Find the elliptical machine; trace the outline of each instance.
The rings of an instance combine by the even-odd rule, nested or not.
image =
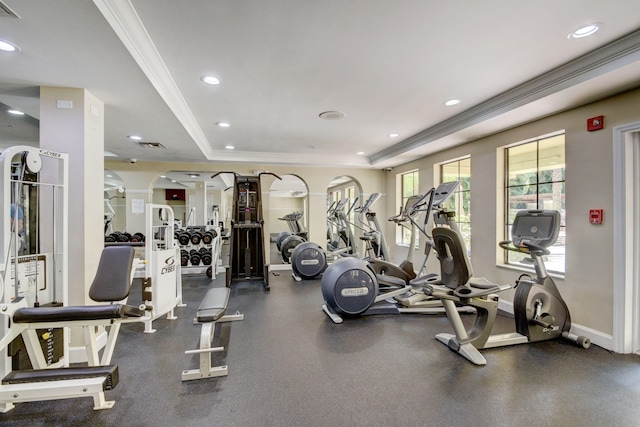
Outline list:
[[[381,197],[381,193],[372,193],[362,207],[355,209],[358,213],[358,219],[362,226],[360,229],[364,232],[360,238],[366,245],[365,253],[367,259],[379,259],[384,260],[389,259],[389,251],[387,243],[376,214],[371,208],[376,201]]]
[[[516,291],[513,303],[516,332],[494,335],[490,335],[498,310],[498,296],[494,294],[512,287],[508,285],[499,285],[483,279],[474,278],[464,244],[458,233],[448,228],[440,227],[433,228],[433,238],[441,265],[441,275],[442,285],[425,286],[425,293],[442,300],[449,321],[455,334],[439,333],[435,338],[476,365],[486,365],[486,360],[478,350],[489,348],[548,340],[563,337],[584,348],[591,346],[589,338],[570,334],[571,322],[569,311],[553,280],[547,272],[543,257],[550,254],[548,247],[556,242],[560,226],[560,212],[549,210],[525,210],[517,213],[512,226],[512,241],[499,242],[500,248],[529,255],[526,262],[534,265],[536,276],[525,279],[521,276],[514,285]],[[456,308],[456,304],[472,306],[477,310],[477,316],[473,327],[467,331]]]
[[[437,188],[433,188],[423,195],[413,196],[408,199],[404,207],[398,215],[390,217],[389,220],[403,227],[411,228],[411,236],[406,259],[399,264],[395,264],[388,260],[380,259],[368,259],[376,275],[393,276],[404,280],[408,284],[413,281],[414,286],[426,283],[437,275],[432,274],[421,277],[420,281],[416,282],[425,270],[428,258],[433,248],[433,241],[427,230],[428,223],[432,213],[435,224],[445,224],[453,228],[458,229],[454,219],[455,213],[446,211],[443,205],[454,193],[459,184],[458,180],[440,184]],[[418,231],[421,233],[421,238],[425,239],[424,248],[424,261],[418,270],[414,269],[413,258]],[[422,226],[416,221],[421,212],[426,212]]]
[[[282,257],[283,263],[289,263],[291,258],[291,254],[297,246],[306,241],[307,237],[307,233],[302,224],[301,221],[303,214],[299,212],[293,212],[279,219],[287,222],[291,231],[292,232],[283,232],[279,234],[276,240],[276,246]]]
[[[358,256],[357,250],[354,237],[353,232],[349,223],[348,216],[355,207],[357,200],[357,197],[346,212],[345,210],[350,198],[344,198],[336,203],[331,205],[327,214],[327,256],[333,257],[334,259],[343,256]]]
[[[296,246],[293,250],[290,257],[292,269],[292,276],[296,281],[311,280],[316,278],[323,274],[328,265],[327,257],[326,253],[321,246],[313,242],[305,242]],[[381,197],[381,193],[372,193],[361,207],[355,209],[358,214],[358,219],[363,227],[353,224],[364,232],[361,239],[365,241],[367,245],[367,252],[372,254],[372,256],[383,256],[388,253],[387,246],[374,213],[370,209],[373,204]],[[346,253],[342,253],[341,256],[350,256]]]
[[[400,266],[384,260],[374,259],[342,258],[336,261],[327,268],[322,278],[321,289],[326,303],[321,307],[334,323],[342,323],[344,317],[353,317],[361,315],[414,313],[421,314],[442,314],[444,310],[440,301],[429,297],[422,293],[422,288],[427,284],[438,280],[438,274],[429,274],[419,277],[420,281],[410,280],[416,278],[411,259],[414,248],[416,230],[420,230],[426,239],[425,246],[425,260],[420,270],[424,270],[428,256],[433,247],[433,242],[425,230],[433,208],[438,206],[434,213],[434,220],[443,221],[455,227],[452,217],[440,206],[452,195],[459,182],[449,182],[432,189],[423,196],[417,196],[406,203],[402,213],[403,221],[411,221],[413,234],[408,259]],[[420,228],[415,219],[421,211],[426,211],[424,226]],[[461,312],[475,311],[469,307],[460,307]]]

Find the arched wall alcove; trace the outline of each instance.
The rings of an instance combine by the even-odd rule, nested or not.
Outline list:
[[[285,215],[295,213],[303,213],[300,221],[301,225],[306,229],[309,223],[308,220],[309,213],[308,204],[308,188],[306,183],[299,176],[290,174],[280,175],[281,180],[274,180],[269,190],[269,213],[268,217],[270,233],[277,234],[281,232],[290,230],[285,220],[281,220]]]
[[[167,204],[173,209],[175,218],[180,226],[184,227],[188,225],[206,225],[213,221],[216,216],[218,221],[228,227],[233,191],[224,191],[233,186],[233,177],[229,174],[221,174],[212,179],[215,172],[209,171],[194,171],[173,170],[160,173],[152,184],[153,191],[152,200],[153,204]]]
[[[105,235],[118,231],[123,232],[126,228],[126,188],[123,180],[116,172],[106,169],[104,173],[104,215]]]

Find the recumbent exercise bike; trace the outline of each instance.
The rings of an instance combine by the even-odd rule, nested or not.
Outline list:
[[[498,310],[498,297],[495,293],[511,288],[511,285],[499,285],[482,278],[472,278],[472,269],[463,241],[458,233],[446,227],[433,228],[433,237],[441,268],[441,285],[427,285],[424,292],[431,296],[442,300],[449,321],[454,330],[455,334],[443,333],[435,335],[438,340],[476,365],[486,365],[486,360],[478,351],[482,349],[549,340],[563,337],[584,348],[591,346],[589,338],[570,334],[571,322],[569,311],[553,280],[547,272],[543,257],[550,254],[549,247],[557,241],[560,225],[560,213],[552,210],[524,210],[517,213],[512,226],[512,241],[499,242],[500,248],[528,255],[526,262],[532,264],[535,270],[535,277],[524,278],[523,274],[515,284],[515,294],[513,304],[516,332],[494,335],[490,335]],[[456,308],[456,304],[472,306],[478,312],[472,329],[466,329]]]

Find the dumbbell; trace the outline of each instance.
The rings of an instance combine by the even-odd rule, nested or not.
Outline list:
[[[203,237],[201,233],[197,231],[193,231],[190,237],[191,244],[197,245],[201,242],[202,238]]]
[[[138,232],[138,233],[133,234],[130,239],[130,242],[136,242],[134,243],[144,242],[145,240],[145,236],[141,233]]]
[[[178,240],[180,245],[184,246],[188,245],[191,239],[191,236],[189,232],[185,231],[184,231],[178,236]]]
[[[199,265],[202,257],[201,253],[198,250],[192,249],[189,254],[189,259],[192,265],[195,266]]]
[[[203,264],[206,265],[211,265],[212,261],[212,251],[205,248],[202,248],[206,250],[204,251],[202,251],[201,259]]]
[[[188,265],[189,261],[189,255],[187,251],[183,249],[181,249],[181,266],[185,267],[186,266]]]
[[[128,242],[130,237],[131,236],[127,233],[115,232],[110,234],[110,237],[114,239],[115,242]]]
[[[124,242],[128,241],[126,235],[120,232],[114,232],[105,237],[105,242]]]
[[[213,241],[217,236],[217,232],[214,230],[207,230],[202,237],[202,242],[207,245],[212,243]]]
[[[209,266],[206,271],[206,274],[208,278],[212,278],[213,272],[212,266]]]

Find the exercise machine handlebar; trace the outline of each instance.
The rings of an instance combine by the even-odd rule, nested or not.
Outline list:
[[[498,244],[500,248],[514,252],[521,253],[527,253],[525,254],[535,253],[539,255],[550,255],[551,252],[546,248],[531,242],[523,241],[522,244],[524,246],[517,246],[511,241],[502,241]]]

